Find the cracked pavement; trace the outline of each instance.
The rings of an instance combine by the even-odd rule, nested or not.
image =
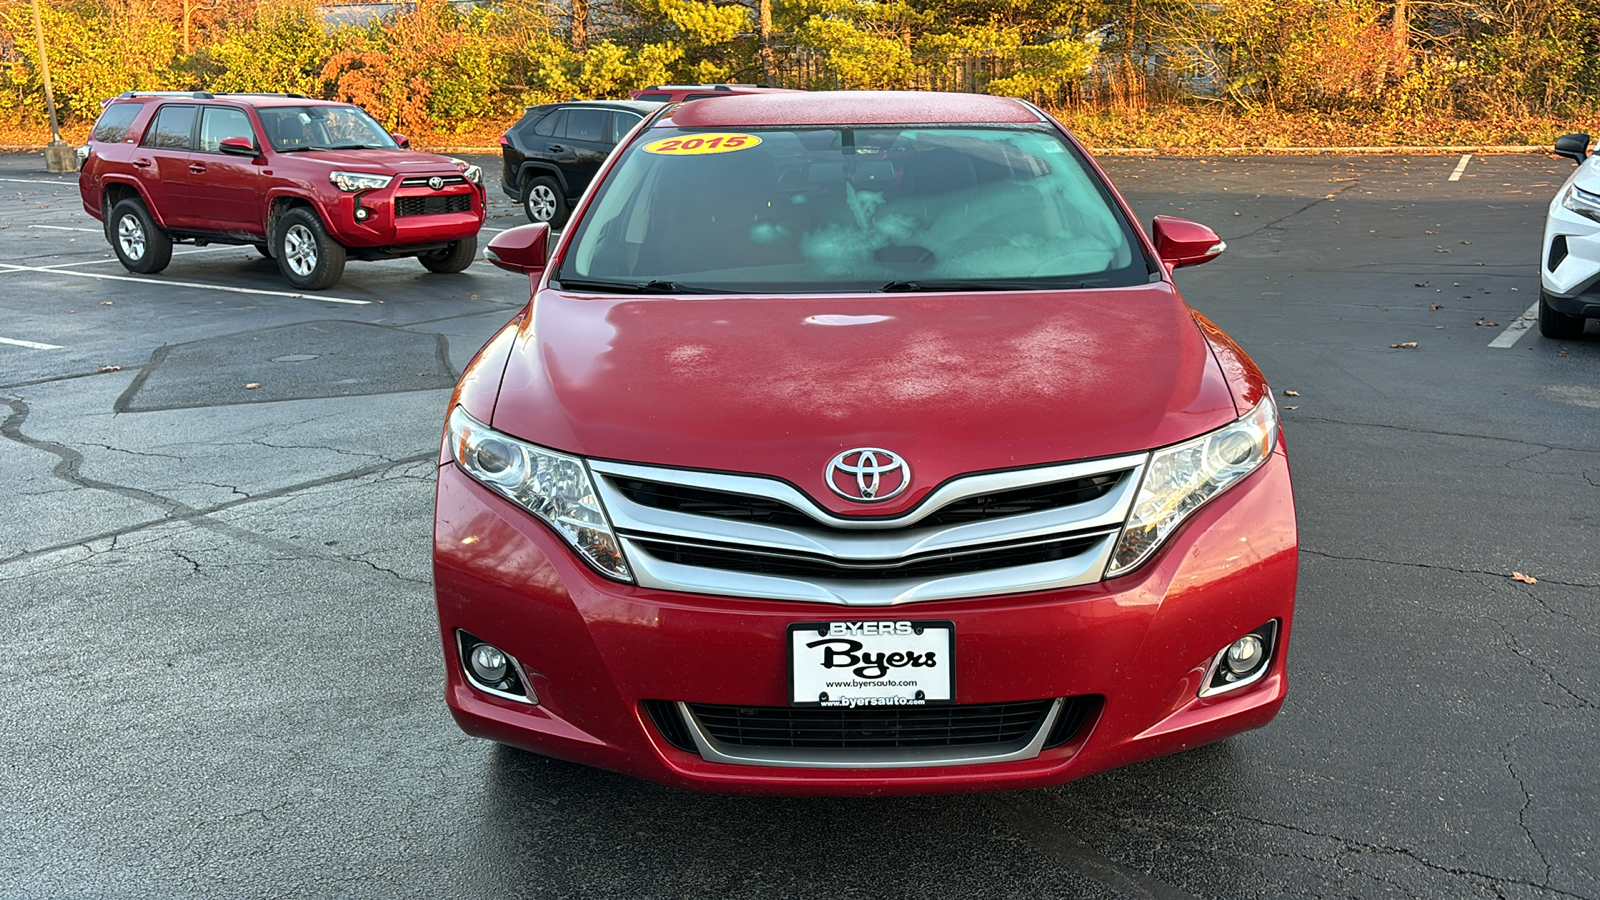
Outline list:
[[[434,464],[450,379],[526,296],[521,279],[479,264],[457,277],[427,275],[412,261],[352,264],[334,293],[367,305],[0,270],[0,337],[60,345],[47,351],[0,344],[0,450],[10,514],[0,520],[0,703],[8,722],[0,785],[0,895],[8,897],[650,897],[1527,898],[1600,898],[1600,550],[1600,326],[1564,344],[1529,334],[1508,350],[1487,343],[1537,298],[1536,256],[1544,208],[1571,163],[1536,156],[1473,157],[1459,183],[1446,181],[1459,157],[1103,159],[1142,218],[1169,213],[1212,224],[1231,245],[1221,261],[1178,275],[1186,298],[1240,340],[1279,390],[1300,518],[1303,557],[1287,706],[1271,725],[1221,743],[1044,791],[983,796],[797,801],[693,795],[464,738],[444,710],[428,560]],[[0,235],[0,262],[123,275],[68,180],[42,174],[38,156],[0,155]],[[246,247],[175,256],[165,279],[282,292],[275,268]],[[523,221],[491,174],[491,228]]]

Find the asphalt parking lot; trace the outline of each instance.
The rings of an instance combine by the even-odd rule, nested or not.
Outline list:
[[[434,460],[451,383],[478,346],[527,299],[527,280],[478,263],[459,276],[431,275],[413,260],[354,264],[326,294],[298,294],[251,248],[180,247],[163,275],[129,276],[78,202],[75,180],[44,174],[40,156],[0,154],[0,462],[8,512],[0,521],[0,704],[6,728],[0,779],[0,897],[31,897],[1259,897],[1600,898],[1600,326],[1567,343],[1529,329],[1544,208],[1572,163],[1539,156],[1509,156],[1461,157],[1108,158],[1102,162],[1144,219],[1163,212],[1212,224],[1231,246],[1218,263],[1178,273],[1181,290],[1252,353],[1278,391],[1294,473],[1303,549],[1289,701],[1274,724],[1221,743],[1043,791],[881,800],[781,800],[694,795],[465,738],[446,715],[428,566]],[[492,182],[490,229],[525,221]]]

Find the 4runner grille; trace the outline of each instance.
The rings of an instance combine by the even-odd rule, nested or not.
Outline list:
[[[1138,486],[1146,454],[1112,459],[969,475],[947,481],[910,511],[894,517],[838,516],[819,506],[791,484],[768,477],[591,461],[597,487],[640,586],[717,595],[875,606],[1052,589],[1100,581]]]
[[[397,197],[395,203],[397,217],[404,217],[469,212],[471,208],[471,199],[469,194],[455,194],[434,196],[405,196]]]

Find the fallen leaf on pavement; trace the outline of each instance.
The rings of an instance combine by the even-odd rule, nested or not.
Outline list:
[[[120,371],[122,367],[118,365],[106,365],[101,367],[98,371],[103,372],[111,372]]]
[[[1444,308],[1442,304],[1430,303],[1429,306],[1430,310],[1434,310],[1436,311]]]
[[[1284,396],[1300,396],[1300,392],[1293,390],[1284,390]]]
[[[261,384],[252,382],[253,383],[248,383],[243,387],[247,390],[251,390],[259,388]]]
[[[1418,347],[1418,342],[1414,341],[1392,344],[1388,346],[1393,349],[1413,349]]]
[[[1520,572],[1514,572],[1512,578],[1517,581],[1528,584],[1536,584],[1538,580],[1532,576],[1526,575]]]
[[[102,301],[100,305],[109,306],[113,306],[115,302],[111,301]]]

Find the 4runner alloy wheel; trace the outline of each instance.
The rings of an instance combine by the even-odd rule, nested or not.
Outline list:
[[[308,290],[321,290],[332,286],[341,278],[347,258],[347,250],[331,237],[315,213],[307,207],[298,207],[285,214],[279,222],[273,247],[273,254],[284,277],[294,286]]]
[[[170,262],[172,253],[172,242],[169,236],[156,225],[141,201],[130,198],[117,203],[112,209],[107,230],[112,247],[121,262],[129,271],[144,274],[153,274],[164,270]]]
[[[526,215],[532,223],[548,223],[552,229],[561,227],[565,222],[569,212],[559,184],[551,176],[538,176],[530,179],[525,185],[523,192],[523,203]]]

